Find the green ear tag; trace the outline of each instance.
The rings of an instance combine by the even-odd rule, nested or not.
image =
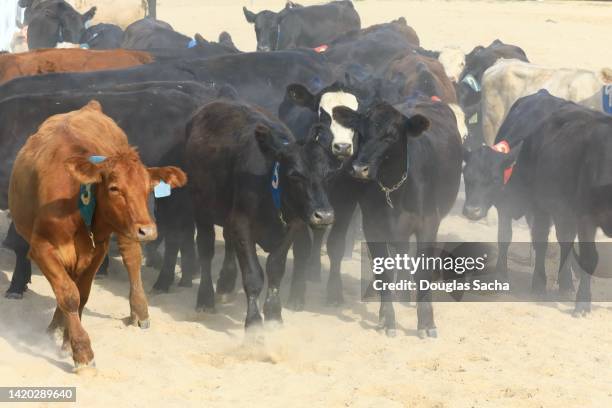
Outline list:
[[[95,186],[91,184],[80,185],[80,187],[78,202],[78,206],[81,216],[85,223],[88,228],[91,227],[96,204],[95,199]]]

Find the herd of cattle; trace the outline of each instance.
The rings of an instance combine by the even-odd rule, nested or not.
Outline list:
[[[439,226],[456,201],[463,172],[466,191],[464,215],[473,220],[484,218],[492,205],[499,213],[499,254],[496,275],[505,280],[512,219],[525,216],[530,222],[536,255],[533,290],[545,291],[544,262],[549,229],[554,223],[561,248],[559,290],[574,291],[572,273],[564,260],[575,253],[583,270],[576,296],[576,316],[590,311],[590,277],[598,262],[594,239],[597,228],[612,237],[612,115],[607,83],[612,80],[612,71],[556,70],[531,64],[522,48],[497,40],[463,55],[458,49],[426,50],[404,18],[364,28],[350,0],[305,7],[289,1],[281,12],[243,10],[247,22],[254,25],[258,52],[240,52],[224,32],[217,43],[177,33],[169,24],[147,17],[124,29],[107,23],[85,28],[95,9],[83,15],[62,0],[45,0],[29,13],[28,43],[33,51],[0,56],[0,209],[9,209],[13,221],[3,245],[16,251],[16,265],[7,297],[21,299],[30,279],[32,258],[49,280],[58,302],[50,329],[64,328],[64,347],[71,348],[77,368],[94,362],[90,341],[79,320],[96,273],[105,273],[110,236],[114,234],[130,280],[131,318],[143,328],[150,323],[140,271],[143,258],[139,241],[146,241],[147,262],[161,267],[154,289],[167,292],[175,280],[175,266],[180,252],[182,275],[179,285],[189,287],[198,267],[201,275],[196,308],[211,311],[234,290],[239,268],[247,300],[246,328],[262,324],[258,301],[264,286],[264,272],[257,258],[256,244],[269,254],[265,268],[268,286],[262,313],[267,321],[281,321],[280,287],[289,250],[293,247],[294,263],[289,302],[298,311],[306,302],[307,265],[319,270],[325,227],[330,227],[326,245],[331,264],[326,296],[330,304],[343,303],[341,267],[349,224],[358,205],[361,211],[364,234],[372,257],[385,256],[415,235],[419,252],[436,240]],[[417,292],[418,333],[420,337],[437,336],[430,291]],[[380,329],[393,336],[396,324],[391,291],[380,291]],[[216,225],[224,227],[225,257],[215,288],[211,272]],[[88,49],[52,49],[63,41],[86,45]],[[155,224],[146,205],[152,189],[155,197]],[[157,247],[165,242],[163,260],[155,262]],[[385,271],[383,281],[394,281],[394,271]],[[432,279],[426,271],[418,271],[416,279]]]

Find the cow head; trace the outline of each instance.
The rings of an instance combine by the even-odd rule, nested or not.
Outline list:
[[[342,125],[332,117],[332,112],[335,107],[340,106],[345,106],[356,111],[359,107],[358,96],[358,92],[347,85],[337,82],[323,89],[316,94],[311,94],[307,88],[299,84],[293,84],[288,86],[286,96],[296,105],[310,109],[318,115],[318,123],[330,132],[331,142],[331,152],[338,158],[343,159],[352,156],[356,150],[356,144],[355,131]]]
[[[88,28],[81,39],[81,43],[87,44],[92,49],[116,49],[120,48],[123,41],[124,34],[122,29],[118,26],[111,24],[97,24]]]
[[[283,127],[273,128],[259,123],[255,128],[255,136],[262,152],[271,159],[279,163],[279,180],[282,191],[282,200],[281,209],[284,216],[288,219],[298,218],[314,227],[322,227],[332,224],[334,220],[334,213],[327,196],[326,189],[326,182],[331,172],[329,157],[324,148],[316,139],[316,133],[312,132],[304,143],[296,143],[287,128]]]
[[[83,15],[78,12],[69,4],[64,1],[47,1],[33,8],[28,30],[28,44],[30,49],[52,47],[61,42],[80,43],[86,32],[86,23],[93,18],[96,12],[96,7],[93,7]]]
[[[520,146],[511,149],[509,153],[503,153],[496,151],[487,145],[483,145],[472,151],[464,149],[464,158],[465,164],[463,172],[466,196],[463,211],[463,215],[471,220],[478,220],[486,217],[488,211],[504,188],[504,170],[513,164],[517,157],[520,151]]]
[[[276,13],[269,10],[264,10],[256,14],[243,7],[243,12],[247,21],[252,24],[254,24],[257,42],[257,51],[272,51],[278,49],[280,32],[280,24],[282,17],[282,13]]]
[[[353,129],[361,135],[363,139],[357,157],[353,162],[352,175],[356,178],[364,180],[376,180],[379,168],[384,159],[393,149],[397,149],[399,144],[406,146],[409,137],[417,137],[427,129],[430,123],[427,118],[419,114],[408,117],[397,110],[391,105],[385,102],[379,102],[370,108],[367,113],[362,114],[343,106],[334,108],[332,117],[343,126]]]
[[[110,157],[99,163],[92,163],[88,157],[78,156],[69,158],[65,163],[66,168],[73,178],[81,184],[95,184],[96,198],[96,214],[100,215],[99,221],[104,223],[114,232],[141,241],[154,240],[157,236],[157,228],[150,215],[147,204],[149,195],[153,188],[162,181],[169,184],[173,189],[186,185],[187,177],[183,171],[175,167],[159,167],[147,168],[142,164],[136,151],[130,149]]]
[[[465,67],[465,55],[461,49],[453,47],[446,47],[441,50],[437,60],[442,64],[448,77],[453,83],[457,83]]]

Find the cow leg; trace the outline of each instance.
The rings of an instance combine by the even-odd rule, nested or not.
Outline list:
[[[312,230],[312,247],[311,249],[307,267],[307,279],[312,282],[321,282],[321,253],[323,242],[325,236],[326,228],[316,228]]]
[[[496,277],[504,281],[508,281],[507,258],[510,245],[512,241],[512,218],[502,209],[498,207],[498,255],[496,267]]]
[[[261,326],[262,318],[259,311],[258,300],[262,290],[264,281],[263,271],[257,257],[256,250],[256,246],[251,234],[249,221],[247,217],[235,215],[231,217],[230,226],[238,260],[241,269],[243,285],[247,300],[247,315],[245,321],[245,329],[257,326]]]
[[[164,235],[159,234],[157,239],[153,241],[149,242],[144,245],[145,259],[145,263],[146,267],[161,268],[163,263],[163,259],[158,250],[162,243],[164,239]]]
[[[573,293],[575,289],[574,287],[573,280],[572,271],[570,267],[570,257],[576,235],[575,220],[573,216],[569,214],[563,214],[565,215],[554,216],[555,227],[557,239],[560,246],[560,259],[558,275],[559,286],[559,290],[562,295]]]
[[[434,317],[431,292],[429,289],[421,290],[421,281],[431,282],[432,278],[432,272],[428,269],[421,268],[416,271],[415,280],[417,283],[417,314],[418,322],[417,329],[419,338],[432,337],[437,337],[437,332]],[[430,245],[425,248],[422,246],[436,242],[440,220],[437,215],[426,215],[423,224],[423,228],[417,235],[417,254],[425,253],[425,257],[435,256],[434,250]]]
[[[282,324],[282,307],[281,300],[279,295],[281,282],[285,271],[288,251],[291,246],[294,236],[299,234],[304,230],[308,236],[308,227],[302,225],[297,232],[292,228],[279,247],[274,249],[269,255],[266,262],[266,274],[268,278],[268,286],[265,303],[263,308],[266,322],[274,321]],[[303,260],[307,262],[308,251]],[[302,270],[300,275],[304,276],[306,270]],[[295,273],[295,265],[294,267],[294,275]]]
[[[213,222],[202,215],[197,215],[197,244],[199,257],[201,278],[197,297],[196,310],[211,313],[215,313],[215,306],[214,289],[212,281],[211,266],[214,255],[215,232]]]
[[[16,258],[16,262],[14,272],[12,276],[11,283],[5,295],[8,299],[19,299],[23,298],[23,294],[27,289],[27,284],[31,282],[31,263],[27,257],[27,254],[29,250],[29,245],[16,231],[13,223],[11,223],[5,240],[2,245],[7,248],[11,249],[15,252]]]
[[[327,242],[327,250],[330,263],[330,269],[327,287],[327,304],[337,306],[344,303],[341,273],[341,265],[344,255],[346,244],[346,237],[352,216],[356,207],[356,201],[352,200],[348,200],[340,205],[334,207],[335,217],[335,221],[331,228]]]
[[[234,244],[229,233],[229,229],[223,229],[224,243],[224,258],[222,267],[217,282],[217,295],[222,303],[229,301],[230,297],[229,295],[234,292],[238,271],[235,248]]]
[[[90,365],[93,361],[94,356],[89,337],[87,333],[82,326],[79,314],[80,310],[80,295],[76,284],[69,276],[61,262],[58,254],[53,246],[46,242],[33,243],[30,253],[33,260],[35,260],[54,291],[59,309],[63,312],[72,350],[73,359],[77,368]]]
[[[100,277],[104,277],[108,276],[108,271],[110,262],[110,258],[108,254],[104,257],[104,259],[99,269],[95,275],[96,278]]]
[[[182,287],[192,287],[194,274],[197,267],[194,236],[195,236],[195,224],[192,222],[188,228],[181,234],[181,244],[180,248],[181,258],[181,267],[182,275],[178,285]]]
[[[170,233],[165,235],[165,248],[162,266],[157,279],[153,286],[153,290],[167,293],[174,281],[175,275],[175,269],[178,257],[178,253],[180,248],[180,242],[181,240],[180,233]]]
[[[579,224],[578,229],[579,246],[580,250],[579,257],[579,263],[582,269],[581,273],[579,286],[576,295],[576,299],[575,308],[573,314],[574,317],[579,317],[591,312],[591,278],[598,264],[598,254],[595,242],[596,227],[589,221],[584,221]]]
[[[312,243],[307,225],[302,225],[297,232],[293,246],[294,259],[293,268],[293,272],[289,300],[289,304],[291,308],[297,311],[303,310],[305,303],[306,281],[306,270],[308,261],[312,251]]]
[[[380,279],[381,283],[382,289],[378,290],[380,295],[379,321],[377,326],[378,330],[384,330],[387,336],[392,337],[396,336],[396,327],[395,314],[393,304],[393,293],[388,289],[388,285],[394,281],[394,270],[386,270],[375,278]],[[380,258],[386,258],[390,256],[386,243],[370,241],[366,231],[366,239],[371,259]]]
[[[546,254],[548,243],[548,236],[550,229],[550,215],[539,210],[536,210],[533,221],[532,232],[532,242],[536,253],[535,266],[532,281],[532,292],[539,294],[543,294],[546,290],[546,280],[547,282],[545,267]]]
[[[127,270],[130,283],[130,292],[129,296],[130,306],[130,321],[133,323],[137,322],[140,328],[144,329],[148,328],[150,324],[147,301],[142,282],[141,274],[142,254],[142,250],[139,242],[133,240],[118,234],[117,238],[119,251],[121,255],[123,263]]]

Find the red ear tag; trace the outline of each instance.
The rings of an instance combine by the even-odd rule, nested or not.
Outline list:
[[[317,47],[313,48],[314,51],[318,53],[322,53],[328,50],[328,45],[324,44],[321,45]]]
[[[441,99],[437,96],[433,95],[435,96],[431,96],[431,101],[434,102],[441,102]]]
[[[493,149],[493,150],[504,154],[508,154],[510,152],[510,148],[508,142],[504,140],[497,144],[490,147]],[[504,170],[504,184],[508,184],[507,183],[511,177],[514,165],[512,165]]]

